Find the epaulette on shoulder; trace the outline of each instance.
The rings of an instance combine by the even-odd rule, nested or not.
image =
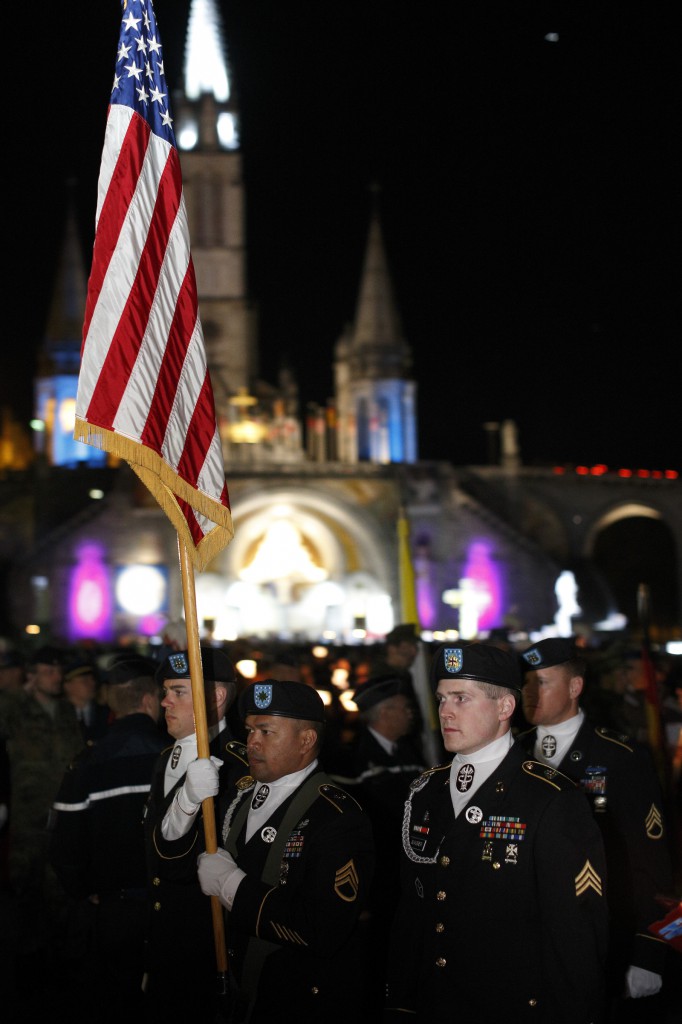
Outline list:
[[[634,751],[632,738],[626,734],[610,728],[602,726],[594,728],[596,735],[605,741],[613,743],[631,753],[635,752]]]
[[[577,785],[574,780],[555,769],[543,763],[532,760],[525,760],[522,765],[523,771],[530,776],[548,784],[559,790],[567,790],[575,789]]]
[[[330,782],[323,782],[319,787],[319,791],[320,795],[332,802],[337,809],[342,812],[349,807],[349,801],[356,807],[362,810],[362,805],[350,794],[344,789]]]
[[[449,773],[451,766],[451,762],[447,762],[442,764],[434,766],[426,770],[410,783],[409,789],[414,791],[422,789],[432,777],[435,777],[437,773],[447,770]]]
[[[245,764],[248,765],[248,761],[246,745],[243,742],[235,740],[230,740],[225,745],[225,751]]]

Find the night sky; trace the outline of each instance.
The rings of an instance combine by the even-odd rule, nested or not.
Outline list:
[[[514,419],[524,464],[577,463],[682,470],[680,438],[679,277],[679,43],[672,12],[643,3],[507,2],[401,4],[384,0],[314,4],[264,0],[225,0],[220,5],[241,114],[251,298],[259,309],[261,376],[274,383],[281,356],[286,356],[298,375],[302,404],[331,396],[333,346],[354,312],[369,222],[372,183],[377,182],[384,235],[404,332],[414,354],[413,376],[418,382],[420,457],[466,464],[486,461],[485,422]],[[73,179],[86,255],[92,246],[97,181],[120,19],[117,0],[88,5],[47,5],[37,10],[35,25],[18,26],[3,83],[10,128],[5,147],[5,217],[9,323],[3,350],[0,402],[28,421],[32,407],[32,383],[64,224],[67,180]],[[155,6],[169,82],[180,83],[188,2],[157,0]]]

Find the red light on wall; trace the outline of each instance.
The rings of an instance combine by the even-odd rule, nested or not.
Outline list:
[[[575,470],[577,474],[582,475],[589,475],[589,468],[585,466],[577,466]]]
[[[618,476],[625,478],[629,478],[633,475],[631,470],[622,468],[618,472]]]
[[[644,469],[641,469],[637,470],[636,475],[640,478],[649,478],[651,474],[650,475],[650,471]]]
[[[554,466],[552,472],[558,475],[563,475],[565,472],[565,468],[562,466]]]
[[[591,474],[595,476],[599,476],[603,475],[608,472],[608,466],[603,464],[599,464],[592,467]]]

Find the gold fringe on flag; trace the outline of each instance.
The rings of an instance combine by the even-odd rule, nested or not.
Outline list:
[[[194,567],[200,572],[207,567],[213,559],[233,539],[234,531],[231,511],[214,498],[187,483],[155,452],[137,441],[117,433],[76,418],[74,433],[75,439],[108,452],[126,461],[155,498],[174,526],[189,552]],[[188,526],[187,521],[176,499],[175,494],[185,500],[198,512],[215,525],[196,546]]]

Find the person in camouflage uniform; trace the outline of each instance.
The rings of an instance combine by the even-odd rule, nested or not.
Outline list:
[[[13,949],[15,954],[17,986],[34,983],[37,969],[43,974],[50,963],[49,954],[64,947],[64,935],[54,942],[55,933],[59,934],[65,896],[48,862],[49,819],[51,808],[63,775],[72,758],[85,746],[74,708],[62,695],[63,653],[55,647],[46,646],[39,649],[32,659],[35,670],[35,682],[30,692],[0,694],[0,736],[5,743],[10,765],[10,805],[8,871],[12,910]]]

